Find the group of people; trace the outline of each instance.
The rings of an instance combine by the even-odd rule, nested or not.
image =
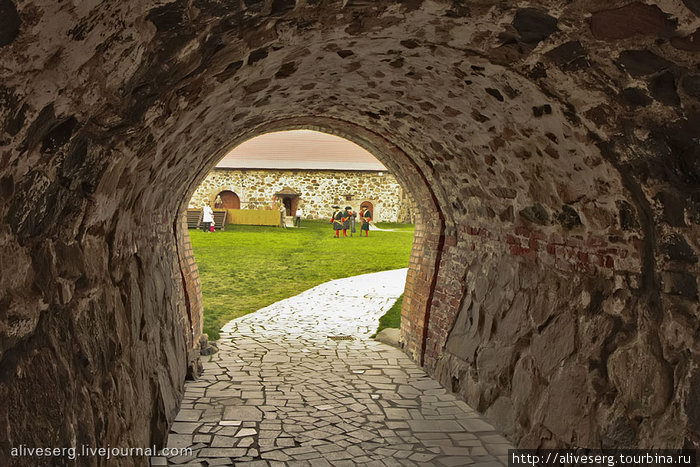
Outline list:
[[[356,232],[356,221],[357,213],[353,211],[352,207],[347,206],[343,209],[338,206],[331,206],[334,210],[330,221],[333,226],[335,234],[335,238],[339,238],[341,229],[343,233],[343,237],[347,237],[347,230],[350,230],[351,235]],[[362,206],[359,215],[361,222],[361,232],[360,236],[362,236],[362,232],[364,232],[366,237],[368,236],[370,223],[372,219],[372,214],[366,207]]]
[[[335,232],[335,238],[339,238],[341,229],[343,233],[343,237],[347,237],[347,231],[350,230],[351,236],[356,232],[356,222],[357,214],[349,205],[342,209],[338,206],[331,206],[334,210],[330,221]],[[215,226],[213,211],[209,204],[204,203],[202,210],[202,219],[201,226],[203,231],[208,232],[214,232]],[[360,210],[359,215],[361,223],[361,237],[363,231],[368,237],[370,223],[372,220],[372,215],[369,209],[363,206]],[[303,213],[300,205],[295,212],[294,227],[300,227],[301,221]],[[282,228],[286,226],[285,218],[286,212],[285,206],[279,202],[280,219]]]
[[[286,207],[281,201],[278,206],[278,209],[280,213],[280,226],[286,229]],[[303,213],[301,206],[299,205],[296,210],[294,218],[294,227],[299,228],[301,227],[301,220]]]

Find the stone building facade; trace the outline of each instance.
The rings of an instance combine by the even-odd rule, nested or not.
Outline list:
[[[412,222],[412,217],[409,197],[392,174],[380,171],[285,170],[216,168],[210,172],[194,193],[189,203],[189,208],[199,208],[204,202],[212,204],[221,192],[232,192],[237,196],[240,209],[271,209],[275,201],[289,196],[279,192],[295,192],[298,196],[291,195],[287,215],[293,215],[297,204],[301,206],[305,219],[326,219],[332,214],[332,205],[351,206],[358,211],[361,205],[368,204],[373,213],[374,220],[385,222]]]

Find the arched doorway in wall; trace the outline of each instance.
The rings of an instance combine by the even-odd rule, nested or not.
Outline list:
[[[222,209],[240,209],[240,199],[238,195],[232,191],[228,190],[224,190],[219,193],[216,198],[217,202],[215,202],[215,208]]]
[[[347,310],[358,310],[358,315],[362,315],[364,310],[370,308],[369,301],[379,302],[382,295],[374,293],[373,286],[384,290],[395,289],[392,296],[394,300],[404,292],[406,287],[407,265],[414,271],[418,262],[411,259],[419,256],[428,258],[428,261],[433,261],[434,256],[425,255],[411,249],[413,236],[395,232],[382,232],[377,235],[377,241],[384,234],[392,242],[377,242],[357,240],[353,245],[353,238],[332,240],[331,230],[326,217],[322,219],[313,219],[303,222],[300,230],[269,228],[270,235],[257,240],[250,241],[244,245],[247,250],[255,250],[259,243],[274,259],[266,268],[269,275],[263,277],[267,280],[260,280],[261,276],[251,267],[251,263],[246,261],[244,255],[237,256],[237,267],[239,271],[245,268],[242,275],[246,273],[252,277],[257,277],[258,288],[270,295],[269,289],[274,288],[276,292],[285,288],[287,279],[280,280],[272,279],[271,269],[288,270],[291,275],[302,276],[302,270],[307,269],[306,263],[298,262],[292,258],[299,258],[298,254],[292,257],[294,250],[305,251],[305,255],[317,262],[322,264],[321,268],[327,269],[339,264],[343,272],[333,282],[351,278],[345,276],[364,276],[367,270],[356,272],[360,268],[375,267],[370,265],[370,256],[381,259],[384,268],[392,270],[377,272],[378,274],[391,273],[401,281],[391,281],[384,276],[374,276],[365,287],[346,287],[333,296],[332,300],[326,302],[326,306],[322,306],[314,300],[307,302],[303,308],[296,310],[293,306],[289,306],[294,297],[285,300],[285,307],[294,310],[295,315],[299,315],[298,321],[290,321],[291,325],[286,329],[274,328],[273,323],[263,324],[258,330],[256,326],[255,337],[263,344],[265,339],[273,338],[277,341],[293,341],[295,334],[309,324],[319,330],[306,329],[307,335],[312,336],[312,340],[328,338],[332,340],[338,340],[343,347],[346,341],[358,339],[349,332],[339,332],[338,329],[345,329],[340,322],[347,321],[351,327],[357,322]],[[257,175],[262,169],[247,171],[244,175],[244,184],[242,188],[246,195],[245,202],[250,192],[249,187],[254,187],[259,196],[271,200],[270,191],[264,192],[266,188],[275,187],[278,191],[273,192],[275,208],[285,208],[287,215],[294,213],[293,209],[300,203],[300,194],[304,196],[302,209],[307,212],[307,203],[310,211],[317,206],[322,211],[328,210],[332,204],[339,204],[341,209],[348,204],[357,210],[360,202],[369,198],[375,200],[377,196],[356,196],[355,201],[347,198],[342,202],[343,194],[350,191],[356,193],[363,189],[367,190],[361,182],[367,184],[366,180],[371,174],[364,174],[364,179],[359,175],[349,171],[341,171],[331,174],[322,173],[318,171],[303,175],[308,179],[307,184],[288,183],[292,188],[285,187],[280,191],[281,181],[289,182],[290,174],[280,175],[271,171]],[[251,334],[245,324],[248,318],[256,319],[251,315],[236,322],[233,339],[239,344],[247,340]],[[230,272],[237,272],[232,269],[224,269],[231,261],[223,261],[218,257],[216,274],[220,277],[235,277]],[[313,309],[322,310],[323,318],[318,320],[311,320],[304,317],[304,313]],[[398,257],[400,253],[404,261],[402,265],[397,265],[383,255],[390,249]],[[312,353],[316,351],[315,342],[308,342],[303,351]],[[415,196],[425,195],[418,186],[410,185],[405,188],[419,191]],[[402,155],[398,150],[390,156],[395,158],[399,164]],[[208,288],[208,284],[202,279],[200,289],[204,292]],[[237,286],[241,289],[249,289],[236,277]],[[333,328],[333,332],[329,333],[324,325],[327,320]],[[400,252],[390,248],[396,244],[403,244]],[[232,335],[225,328],[222,337],[230,339]],[[349,302],[351,296],[356,296],[362,303]],[[222,250],[231,248],[228,244],[219,243]],[[423,241],[420,239],[412,244],[424,247]],[[273,369],[279,374],[284,374],[286,370],[279,368]],[[411,183],[417,185],[421,181],[415,176]],[[336,309],[330,306],[337,303],[344,310]],[[277,358],[268,351],[265,358]],[[379,243],[378,249],[371,250],[373,243]],[[422,337],[419,333],[411,332],[418,340]],[[335,191],[328,193],[328,185],[332,185]],[[300,239],[294,244],[290,244],[288,239]],[[374,324],[375,330],[378,323],[373,323],[363,328],[367,329]],[[412,277],[411,285],[417,283],[416,277]],[[273,309],[276,304],[270,304],[266,309]],[[326,197],[322,200],[317,199],[321,194]],[[278,315],[277,320],[283,320],[284,316]],[[356,264],[360,267],[356,269],[350,263]],[[304,236],[305,232],[309,232],[312,236]],[[400,308],[402,302],[398,302],[398,306],[393,309]],[[420,298],[415,298],[414,302],[419,303]],[[318,302],[322,302],[324,297],[319,297]],[[424,294],[424,289],[420,289],[419,293]],[[359,259],[362,254],[366,255],[363,259]],[[272,346],[264,344],[270,350]],[[348,237],[353,237],[349,230]],[[402,303],[409,303],[408,298]],[[206,239],[214,239],[213,235]],[[363,253],[370,250],[371,254]],[[315,237],[315,231],[320,234]],[[314,186],[321,187],[314,190]],[[304,367],[301,371],[308,371]],[[337,178],[330,179],[331,175]],[[361,360],[366,356],[363,353]],[[294,277],[295,281],[301,279]],[[222,176],[219,171],[217,176]],[[370,203],[372,210],[374,205]],[[286,332],[290,333],[288,338]]]
[[[299,201],[300,194],[288,187],[284,187],[284,189],[279,192],[275,193],[275,199],[280,200],[285,207],[285,216],[292,216],[295,214]]]
[[[391,183],[398,184],[403,190],[413,193],[415,198],[424,202],[415,208],[423,213],[415,222],[415,237],[406,237],[413,240],[413,256],[423,258],[422,262],[408,262],[410,282],[406,284],[404,307],[411,312],[401,314],[410,325],[403,329],[405,350],[417,361],[421,361],[425,338],[423,331],[427,319],[426,308],[431,294],[438,255],[426,253],[440,249],[438,242],[423,237],[423,231],[442,231],[443,222],[437,209],[435,197],[417,166],[406,162],[409,156],[382,136],[350,123],[313,117],[305,117],[275,121],[250,130],[232,142],[228,149],[219,156],[219,162],[215,161],[218,177],[230,177],[250,186],[259,200],[271,200],[276,210],[280,203],[285,207],[285,215],[292,219],[300,206],[305,219],[325,221],[331,214],[333,205],[352,206],[357,213],[362,201],[374,214],[378,195],[384,187],[368,182],[378,169],[393,174]],[[259,138],[294,130],[301,130],[343,140],[368,154],[380,166],[376,167],[355,153],[344,153],[340,160],[334,160],[336,173],[336,179],[331,182],[323,179],[328,175],[318,164],[319,159],[311,154],[304,169],[290,163],[290,152],[294,152],[291,145],[283,145],[277,158],[264,162],[271,149],[268,145],[261,154],[250,148],[243,151],[245,158],[236,157],[233,153]],[[221,173],[223,160],[228,170],[237,170],[236,175]],[[355,200],[337,201],[347,196],[348,191],[352,193]],[[296,182],[294,173],[308,171]],[[322,145],[324,158],[330,148]],[[418,290],[419,296],[413,298],[414,290]],[[338,167],[341,162],[351,165]],[[248,205],[245,209],[257,209]],[[278,191],[270,191],[274,187]]]

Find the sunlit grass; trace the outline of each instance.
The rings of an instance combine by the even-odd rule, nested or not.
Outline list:
[[[414,229],[414,224],[407,224],[388,222],[378,222],[374,224],[379,228],[383,229],[408,232],[413,233]]]
[[[407,267],[413,236],[406,233],[413,230],[413,225],[395,224],[400,231],[391,232],[371,231],[368,238],[360,237],[359,232],[353,237],[335,239],[330,224],[323,221],[303,221],[301,229],[248,226],[228,226],[226,230],[212,233],[190,230],[190,235],[199,271],[204,305],[204,330],[211,339],[218,339],[219,330],[226,322],[330,280],[362,274]]]
[[[394,304],[387,312],[386,314],[379,319],[379,324],[378,328],[376,332],[378,333],[382,330],[386,328],[399,328],[401,320],[401,309],[403,298],[403,293]]]

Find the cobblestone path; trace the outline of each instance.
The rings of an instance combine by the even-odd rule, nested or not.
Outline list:
[[[339,466],[417,466],[506,466],[509,443],[473,410],[444,389],[401,351],[368,338],[376,329],[377,321],[403,291],[406,273],[404,269],[354,277],[330,282],[231,322],[224,327],[219,342],[220,351],[204,364],[205,372],[199,381],[187,383],[183,403],[169,436],[168,447],[191,447],[194,455],[169,458],[152,458],[152,465]]]

